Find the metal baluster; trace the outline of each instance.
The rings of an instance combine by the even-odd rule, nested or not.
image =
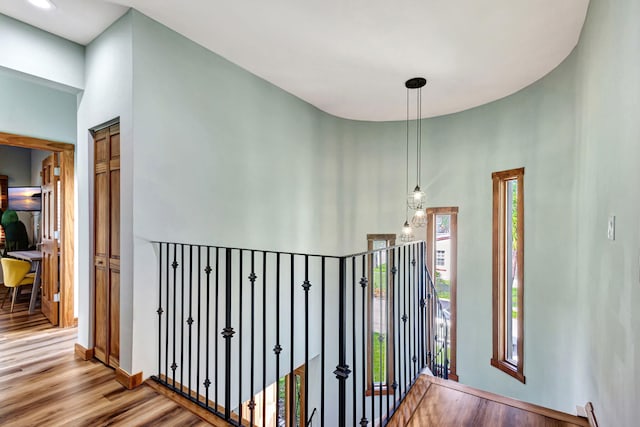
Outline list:
[[[309,279],[309,256],[305,254],[304,262],[305,260],[305,279],[303,285],[305,300],[305,364],[304,377],[305,375],[304,392],[305,399],[304,406],[304,413],[305,419],[300,422],[306,427],[308,411],[308,391],[309,379],[308,375],[309,349],[309,293],[311,286]]]
[[[384,392],[383,388],[384,384],[383,377],[383,354],[382,350],[384,339],[382,335],[382,331],[378,331],[378,338],[379,346],[378,350],[380,363],[378,370],[379,378],[379,394],[378,398],[379,408],[379,417],[382,422],[383,416],[383,400]],[[384,315],[383,304],[383,299],[381,298],[383,281],[381,265],[382,259],[382,250],[377,250],[376,254],[378,261],[376,265],[378,269],[379,297],[379,303],[380,323],[382,327],[382,320]],[[375,387],[374,392],[373,396],[375,396]],[[387,270],[385,266],[385,272]]]
[[[290,270],[291,274],[290,279],[290,309],[291,313],[290,326],[290,368],[289,372],[291,380],[290,385],[292,391],[290,394],[290,408],[292,408],[289,415],[290,426],[295,426],[295,401],[294,397],[295,391],[294,358],[294,327],[295,313],[294,290],[295,282],[294,255],[290,254]]]
[[[389,315],[391,311],[390,308],[391,292],[390,273],[392,273],[389,268],[393,269],[393,262],[390,263],[390,253],[388,248],[385,249],[386,261],[386,269],[385,312],[385,320],[386,328],[385,343],[386,361],[385,365],[386,395],[386,414],[387,412],[386,420],[389,420],[390,401],[391,387],[390,374],[391,369],[390,346],[392,342],[391,338],[392,334],[391,320]]]
[[[214,331],[216,331],[214,346],[215,346],[214,363],[214,388],[215,386],[214,394],[216,407],[218,404],[218,393],[219,383],[218,374],[219,366],[218,362],[219,346],[219,340],[217,336],[217,331],[219,331],[219,256],[219,248],[215,247],[215,252],[215,308]],[[207,278],[207,295],[209,295],[209,272]],[[208,247],[207,258],[207,263],[210,267],[209,255],[210,256]],[[207,317],[207,329],[209,326],[209,317]],[[209,309],[207,306],[207,316],[209,316]],[[228,364],[225,364],[225,367],[230,368]],[[207,356],[207,368],[209,359]],[[209,333],[207,333],[207,340],[209,336]],[[207,372],[207,377],[209,380],[209,376]]]
[[[395,398],[395,394],[398,388],[397,373],[396,365],[397,361],[397,347],[399,344],[399,337],[396,331],[399,331],[399,325],[397,325],[396,319],[398,292],[399,275],[400,271],[399,267],[399,248],[393,248],[393,267],[394,271],[392,283],[391,296],[391,313],[390,313],[393,342],[392,350],[393,352],[392,364],[393,368],[393,373],[392,377],[393,381],[391,386],[394,394],[393,404],[394,410],[394,414],[398,405],[399,399]]]
[[[325,306],[325,260],[326,262],[324,255],[321,259],[321,317],[322,319],[321,332],[321,387],[320,397],[321,403],[320,420],[320,425],[324,427],[324,414],[325,380],[325,326],[326,319],[325,314],[326,307]]]
[[[279,251],[276,255],[276,344],[273,350],[275,354],[276,358],[276,381],[278,390],[279,390],[280,368],[280,354],[282,350],[282,347],[280,343],[280,254]],[[277,420],[277,414],[276,417]]]
[[[368,298],[368,307],[372,310],[369,314],[370,323],[370,329],[367,334],[370,341],[370,352],[367,351],[369,359],[368,362],[371,367],[371,376],[368,380],[371,392],[371,424],[375,426],[375,373],[373,368],[374,366],[374,347],[375,343],[372,322],[374,318],[374,299],[373,299],[375,292],[374,259],[375,253],[370,253],[367,259],[368,260],[367,271],[371,280]]]
[[[176,259],[177,255],[177,248],[175,243],[174,245],[174,260],[172,266],[174,271],[173,272],[173,358],[171,367],[172,371],[172,386],[175,390],[175,371],[177,367],[176,362],[176,298],[176,291],[177,287],[176,283],[177,277],[177,270],[178,264]]]
[[[205,389],[205,407],[209,409],[209,391],[210,381],[209,370],[210,330],[210,275],[211,271],[210,262],[210,247],[206,247],[206,262],[207,266],[205,267],[206,279],[206,323],[205,328],[206,332],[205,359],[205,379],[204,383]],[[216,379],[215,383],[216,391],[216,404],[217,402],[217,371],[216,374]],[[215,369],[217,369],[217,338],[216,341],[216,356]],[[217,308],[217,297],[216,299],[216,310]],[[217,331],[217,324],[216,327],[215,331]],[[216,269],[216,276],[217,274],[217,267]]]
[[[266,352],[266,340],[267,342],[266,331],[267,320],[266,313],[266,295],[267,297],[266,288],[267,260],[267,253],[263,251],[262,289],[262,311],[263,315],[262,324],[263,357],[262,376],[263,403],[262,418],[262,425],[266,427],[266,392],[264,392],[266,389],[266,361],[267,357]]]
[[[412,362],[412,370],[411,381],[413,382],[417,375],[417,357],[416,355],[418,351],[417,344],[417,314],[418,308],[416,292],[417,292],[417,268],[416,270],[417,245],[414,243],[412,250],[412,267],[413,285],[411,293],[413,300],[410,304],[410,311],[413,306],[413,317],[410,313],[410,328],[413,335]]]
[[[201,258],[202,250],[201,246],[198,246],[197,281],[197,349],[197,359],[196,363],[197,367],[196,372],[196,384],[197,388],[196,399],[197,403],[199,403],[200,393],[200,375],[201,371],[200,366],[201,342],[201,300]]]
[[[243,340],[243,286],[242,286],[244,250],[240,249],[239,252],[239,268],[238,275],[239,287],[238,285],[239,293],[239,297],[238,312],[239,316],[238,325],[238,335],[239,339],[238,350],[238,407],[239,425],[243,426],[242,411],[243,406],[242,397],[242,376],[243,372],[242,368],[243,352],[242,348]]]
[[[183,376],[184,372],[184,329],[183,325],[185,320],[184,317],[184,302],[185,280],[184,274],[185,272],[184,245],[185,244],[181,244],[181,266],[180,270],[181,274],[181,297],[180,336],[180,391],[182,391],[185,384]]]
[[[225,272],[226,277],[225,292],[226,325],[223,331],[223,336],[225,339],[225,406],[225,420],[231,420],[231,363],[232,358],[231,349],[231,339],[234,335],[234,331],[232,327],[232,293],[231,295],[232,287],[232,249],[226,249],[226,256],[225,261],[226,265]]]
[[[339,418],[338,423],[339,427],[346,427],[346,381],[350,373],[349,367],[346,363],[346,272],[346,258],[340,258],[339,273],[339,316],[338,351],[338,364],[334,373],[338,381],[338,400],[339,404],[338,413]]]
[[[368,425],[368,421],[366,417],[366,401],[367,379],[367,368],[366,361],[367,353],[366,341],[368,334],[368,323],[366,320],[366,309],[368,305],[367,289],[368,281],[366,274],[366,255],[362,255],[361,266],[361,276],[360,283],[362,290],[362,365],[364,371],[362,377],[362,417],[360,421],[360,426],[364,427]]]
[[[161,350],[162,346],[162,315],[163,311],[162,306],[162,250],[163,244],[159,243],[159,282],[159,290],[158,295],[159,295],[157,312],[158,316],[158,377],[159,379],[161,374],[162,354]]]
[[[356,312],[356,301],[355,294],[356,296],[355,288],[356,284],[355,275],[356,271],[355,262],[355,257],[351,257],[351,283],[352,295],[353,293],[351,310],[352,318],[352,333],[351,331],[352,339],[352,364],[353,368],[352,391],[353,406],[352,411],[352,423],[355,427],[356,423],[357,395],[356,396],[357,378],[356,347],[356,322],[355,318]]]
[[[188,328],[188,370],[187,368],[188,376],[188,389],[189,393],[192,389],[191,375],[192,371],[191,367],[192,363],[192,326],[193,322],[192,313],[192,305],[193,297],[192,293],[193,281],[193,245],[189,245],[189,316],[187,320]]]
[[[410,274],[410,246],[406,246],[403,248],[403,252],[405,269],[403,293],[403,303],[404,307],[402,319],[403,323],[404,339],[403,347],[404,355],[404,385],[406,391],[409,388],[410,384],[408,373],[408,356],[410,356],[410,342],[407,328],[408,316],[407,293],[410,286],[411,277]]]
[[[170,248],[168,242],[166,245],[166,250],[165,275],[167,288],[166,291],[166,306],[167,314],[165,318],[165,330],[166,334],[165,345],[165,370],[164,383],[167,384],[168,382],[169,368],[168,360],[169,362],[169,326],[170,310],[169,305],[170,281],[169,264]]]
[[[249,277],[251,288],[251,342],[250,349],[251,356],[250,379],[250,400],[249,404],[250,416],[250,426],[255,426],[255,417],[254,408],[255,410],[254,392],[255,346],[255,336],[254,332],[255,328],[255,281],[257,277],[255,274],[255,251],[251,250],[251,273]],[[240,353],[240,357],[242,358],[242,353]]]

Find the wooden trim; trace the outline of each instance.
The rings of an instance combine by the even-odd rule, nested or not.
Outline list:
[[[520,176],[524,176],[525,169],[525,167],[518,168],[502,171],[492,173],[492,179],[505,180],[515,179]]]
[[[526,384],[526,379],[523,373],[519,371],[518,367],[504,360],[497,360],[492,358],[490,361],[491,366],[492,366],[515,378],[521,382]],[[518,365],[522,366],[521,364]]]
[[[59,322],[61,327],[71,327],[75,326],[74,305],[74,240],[74,179],[75,174],[74,165],[74,150],[67,150],[60,153],[60,163],[62,175],[60,179],[61,184],[60,205],[62,209],[61,228],[61,254],[62,256],[60,266],[60,299]]]
[[[427,214],[457,214],[460,208],[456,207],[434,207],[432,208],[427,208],[426,211]]]
[[[75,147],[73,144],[58,142],[18,135],[0,132],[0,144],[11,146],[32,149],[37,149],[47,151],[59,152],[74,151]]]
[[[492,173],[493,188],[492,209],[492,310],[493,323],[492,338],[493,350],[490,364],[525,384],[524,366],[524,245],[524,168],[519,168]],[[517,318],[518,340],[517,355],[518,359],[517,366],[506,360],[506,340],[507,322],[511,321],[511,316],[506,319],[506,304],[511,295],[506,295],[504,287],[506,279],[504,275],[505,267],[504,226],[507,220],[503,202],[506,196],[506,181],[517,180],[517,208],[518,224],[516,234],[518,244],[517,255],[517,278],[518,282],[517,299],[518,320]]]
[[[426,263],[435,280],[435,255],[434,244],[436,235],[435,230],[436,223],[435,218],[436,215],[450,215],[450,254],[451,258],[450,263],[450,314],[451,318],[450,327],[450,344],[451,352],[450,354],[449,379],[455,381],[459,380],[457,373],[457,240],[458,236],[457,229],[457,215],[459,211],[459,207],[435,207],[426,209],[427,215],[427,233],[426,240],[427,244]]]
[[[142,376],[142,371],[132,375],[127,372],[119,367],[115,369],[115,379],[126,388],[130,390],[135,388],[141,385],[143,381]]]
[[[372,344],[373,328],[373,319],[372,315],[373,311],[373,262],[371,254],[367,256],[368,269],[367,274],[369,281],[369,288],[367,291],[367,349],[366,355],[372,355],[367,358],[366,374],[367,382],[365,393],[368,396],[386,395],[395,393],[384,383],[381,390],[374,385],[372,389],[374,375],[372,363],[373,359],[373,348]],[[367,251],[373,250],[373,241],[385,240],[388,247],[395,246],[396,238],[396,234],[367,234]],[[392,319],[391,313],[393,305],[393,287],[388,282],[387,287],[390,302],[387,306],[387,319]],[[387,370],[388,378],[393,378],[395,362],[393,358],[393,352],[389,351],[389,357],[387,361]],[[393,322],[391,322],[389,335],[387,343],[387,349],[393,349],[395,344],[394,339],[395,332],[393,328]],[[394,258],[390,259],[387,252],[388,263],[387,272],[390,272],[393,267],[395,260]],[[392,277],[388,277],[392,281]]]
[[[232,425],[226,422],[206,409],[195,403],[187,398],[151,379],[147,379],[143,384],[150,387],[160,394],[172,400],[182,407],[188,410],[202,419],[215,427],[232,427]],[[209,407],[214,408],[220,412],[224,413],[224,409],[210,400],[208,401]],[[182,389],[187,392],[194,398],[198,395],[193,391],[189,391],[178,383],[176,382],[176,389]],[[236,413],[231,412],[231,418],[237,422],[239,418]],[[204,396],[199,396],[198,400],[204,403],[206,400]]]
[[[585,406],[585,410],[587,414],[587,417],[589,424],[590,427],[598,427],[598,423],[595,414],[593,405],[591,402],[587,402]]]
[[[92,348],[89,349],[85,348],[78,343],[75,343],[74,350],[76,356],[82,360],[86,361],[92,359],[94,355],[94,349]]]
[[[563,412],[530,403],[499,395],[486,391],[477,389],[469,386],[454,382],[445,380],[424,374],[420,375],[426,377],[431,383],[482,398],[513,407],[558,420],[584,427],[589,427],[588,421],[583,418]]]
[[[73,327],[77,325],[77,321],[74,316],[74,224],[74,180],[75,174],[74,167],[75,145],[67,143],[59,142],[0,132],[0,145],[4,145],[30,149],[36,149],[60,153],[60,164],[62,172],[61,181],[61,204],[63,211],[60,234],[62,247],[61,248],[60,293],[59,327]]]

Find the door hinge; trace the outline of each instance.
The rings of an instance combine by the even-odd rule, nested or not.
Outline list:
[[[60,302],[60,293],[58,292],[53,295],[53,301],[56,302]]]
[[[54,176],[59,177],[61,175],[61,171],[60,167],[54,167],[53,172]]]

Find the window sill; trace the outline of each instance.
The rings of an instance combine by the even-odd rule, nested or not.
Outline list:
[[[513,377],[524,384],[525,382],[525,377],[523,373],[519,371],[517,367],[503,360],[498,360],[491,358],[491,365],[496,368]]]
[[[371,388],[367,388],[366,392],[366,396],[394,395],[394,391],[393,389],[389,389],[385,386],[381,388],[377,387],[376,387],[372,390]]]

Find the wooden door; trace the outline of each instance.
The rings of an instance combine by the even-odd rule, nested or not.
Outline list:
[[[0,175],[0,209],[4,212],[8,207],[8,176],[4,175]],[[4,229],[0,226],[0,248],[3,248],[5,242]]]
[[[60,174],[59,163],[59,155],[55,152],[43,160],[41,173],[42,187],[42,203],[41,224],[42,244],[41,248],[42,254],[42,260],[40,265],[41,273],[41,309],[43,313],[53,325],[58,325],[59,321],[59,230],[60,226],[59,185]]]
[[[94,355],[102,362],[113,367],[119,367],[119,346],[120,306],[119,302],[120,288],[120,138],[119,123],[98,131],[94,135],[95,172],[94,191],[94,280],[95,290]]]

